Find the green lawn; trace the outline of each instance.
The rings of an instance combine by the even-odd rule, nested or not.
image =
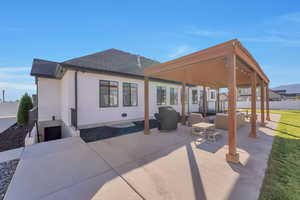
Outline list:
[[[271,152],[268,163],[268,167],[262,188],[259,200],[289,200],[300,199],[300,111],[287,111],[289,110],[277,111],[273,110],[269,113],[277,113],[281,114],[281,118],[277,127],[276,131],[276,135]]]

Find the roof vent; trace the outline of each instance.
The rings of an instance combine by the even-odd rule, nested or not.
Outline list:
[[[137,56],[137,64],[139,68],[143,67],[141,65],[140,56]]]

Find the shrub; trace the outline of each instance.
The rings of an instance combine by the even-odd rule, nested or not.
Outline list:
[[[17,123],[19,124],[23,124],[28,123],[28,117],[29,109],[30,111],[33,107],[32,101],[30,96],[26,93],[22,96],[22,97],[20,101],[17,116]]]

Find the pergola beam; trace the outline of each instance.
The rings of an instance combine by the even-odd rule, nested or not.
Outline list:
[[[258,75],[264,82],[268,83],[269,81],[268,77],[264,73],[259,65],[248,51],[239,43],[237,43],[238,48],[235,48],[235,52],[236,54],[239,58],[241,60],[247,64],[249,66],[255,71],[256,71]]]
[[[211,60],[213,60],[224,57],[224,56],[228,55],[228,52],[232,52],[233,48],[232,43],[235,40],[232,40],[225,43],[221,44],[196,52],[192,54],[175,59],[174,60],[163,63],[153,66],[150,68],[145,68],[144,70],[144,74],[147,75],[152,76],[158,73],[165,71],[174,70],[172,69],[180,68],[191,65],[196,63],[205,62]]]

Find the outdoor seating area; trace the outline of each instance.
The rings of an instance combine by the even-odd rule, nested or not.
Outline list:
[[[144,69],[144,116],[145,122],[144,135],[152,134],[149,128],[149,79],[154,78],[178,82],[182,83],[181,102],[181,120],[182,124],[186,124],[186,116],[185,96],[186,86],[189,84],[197,86],[201,85],[204,89],[203,98],[203,104],[204,112],[207,112],[206,87],[213,88],[218,91],[217,104],[216,112],[220,111],[220,101],[219,92],[221,88],[228,88],[228,113],[224,114],[218,114],[215,119],[216,127],[228,130],[228,143],[229,147],[226,156],[226,161],[234,163],[240,163],[239,154],[237,151],[237,129],[243,126],[245,116],[236,112],[237,94],[237,87],[247,86],[251,86],[251,130],[248,137],[256,138],[256,86],[260,85],[261,117],[261,125],[265,127],[265,109],[266,111],[266,119],[270,120],[269,105],[269,79],[260,66],[243,45],[237,40],[232,40],[170,61],[151,66]],[[191,124],[196,123],[192,120],[197,117],[194,115],[190,121]],[[214,140],[217,138],[215,136],[211,136]]]
[[[267,166],[267,158],[271,149],[276,127],[280,116],[272,115],[272,121],[268,122],[268,127],[260,127],[257,132],[259,140],[248,137],[251,127],[249,123],[238,129],[237,150],[240,155],[240,165],[235,165],[225,162],[225,155],[228,150],[227,142],[229,135],[226,130],[220,130],[223,136],[215,142],[203,141],[197,136],[191,135],[191,127],[178,124],[177,130],[169,132],[161,132],[157,129],[152,129],[152,134],[144,136],[142,131],[87,143],[83,142],[78,136],[39,144],[27,147],[19,155],[19,163],[6,195],[5,199],[71,199],[75,200],[84,199],[194,199],[258,199],[264,172]],[[51,171],[51,176],[46,172]]]

